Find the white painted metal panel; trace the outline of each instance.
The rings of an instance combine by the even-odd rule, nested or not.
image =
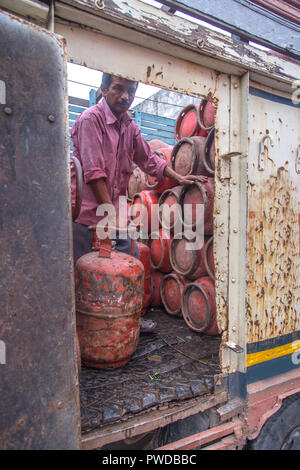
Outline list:
[[[291,97],[285,96],[276,97],[274,94],[251,88],[249,103],[249,168],[248,223],[248,306],[247,310],[248,342],[255,342],[300,330],[299,245],[300,175],[296,173],[295,163],[300,141],[300,108],[293,105]],[[264,170],[258,170],[258,161],[260,141],[267,132],[271,135],[275,146],[271,147],[269,140],[265,140],[264,153]]]

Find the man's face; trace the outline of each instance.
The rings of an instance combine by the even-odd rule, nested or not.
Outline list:
[[[104,96],[111,110],[116,117],[120,117],[123,113],[127,112],[131,105],[134,99],[137,87],[137,82],[133,82],[126,79],[113,76],[111,83],[108,89],[102,89],[102,96]]]

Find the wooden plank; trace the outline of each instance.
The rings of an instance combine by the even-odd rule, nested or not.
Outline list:
[[[79,98],[71,96],[69,96],[69,103],[72,104],[77,105],[81,107],[85,107],[85,108],[89,107],[89,102],[90,101]]]
[[[78,118],[80,114],[70,113],[69,111],[69,120],[74,121]]]
[[[87,107],[72,105],[74,104],[69,104],[69,111],[75,113],[79,113],[79,114],[83,112],[83,111],[88,108]]]
[[[176,122],[176,119],[168,118],[151,114],[147,113],[141,112],[142,119],[147,120],[152,122],[156,122],[167,125],[175,126]]]
[[[160,137],[171,138],[175,134],[168,132],[162,131],[158,129],[155,129],[155,130],[147,128],[141,127],[141,132],[147,134],[152,133],[150,134],[156,135],[156,138]]]
[[[157,122],[150,121],[146,121],[143,119],[142,118],[141,125],[143,127],[155,129],[162,130],[162,131],[171,132],[173,135],[175,131],[175,127],[173,126],[168,126],[161,124]]]

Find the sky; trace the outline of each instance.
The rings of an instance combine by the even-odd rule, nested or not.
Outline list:
[[[68,95],[89,100],[89,93],[91,88],[98,89],[101,83],[102,72],[98,71],[82,66],[76,64],[68,63]],[[137,90],[136,97],[132,104],[132,108],[138,104],[158,91],[160,88],[140,83]],[[81,83],[73,83],[75,82],[79,82]]]

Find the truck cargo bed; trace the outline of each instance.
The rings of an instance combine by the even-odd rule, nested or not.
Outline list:
[[[83,433],[95,430],[112,423],[126,420],[150,409],[156,409],[161,405],[170,404],[213,392],[214,383],[213,376],[220,373],[219,364],[219,356],[220,338],[197,333],[190,329],[182,318],[170,316],[162,309],[150,309],[145,318],[154,319],[158,324],[154,334],[141,335],[138,348],[128,364],[124,367],[113,370],[100,370],[82,367],[80,383],[81,424]]]

